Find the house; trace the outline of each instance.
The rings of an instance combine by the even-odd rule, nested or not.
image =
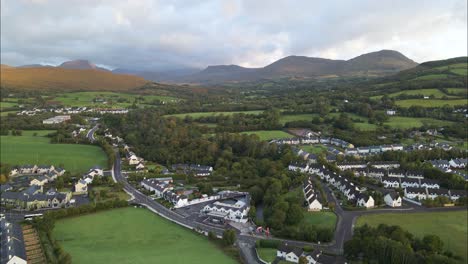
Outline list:
[[[432,160],[428,161],[431,165],[442,170],[449,169],[451,165],[449,161],[448,160],[444,160],[438,159],[440,160]]]
[[[341,163],[338,163],[337,166],[340,170],[346,170],[355,169],[366,168],[367,166],[367,164],[362,162],[345,162]]]
[[[306,163],[302,163],[294,162],[288,166],[288,169],[291,171],[299,171],[304,173],[305,172],[309,170],[309,165]]]
[[[409,188],[405,188],[404,195],[406,197],[410,199],[413,199],[422,200],[427,198],[427,189],[425,188],[415,188],[407,187]]]
[[[78,194],[87,194],[88,189],[87,185],[88,185],[86,181],[82,179],[81,179],[75,184],[74,189],[75,187],[75,193]]]
[[[345,151],[345,155],[356,155],[358,154],[358,150],[355,148],[346,148]]]
[[[356,206],[358,206],[368,208],[372,208],[376,205],[374,205],[374,200],[372,197],[372,196],[365,194],[361,193],[357,195],[356,200]]]
[[[69,115],[60,115],[62,116],[57,116],[53,117],[43,120],[42,124],[58,124],[67,121],[71,119],[71,116]]]
[[[47,183],[48,183],[49,180],[48,177],[44,176],[40,176],[36,178],[35,178],[30,181],[30,185],[35,185],[42,186]]]
[[[399,179],[394,177],[383,177],[382,176],[381,181],[384,186],[384,188],[398,188],[400,185]]]
[[[277,257],[289,262],[298,263],[300,258],[303,254],[304,253],[303,249],[295,247],[290,246],[286,244],[280,244],[280,245],[277,250]]]
[[[455,201],[462,197],[466,197],[467,196],[467,192],[464,190],[452,190],[448,191],[450,192],[450,199],[454,201]]]
[[[406,174],[405,171],[401,170],[389,170],[388,172],[388,176],[391,177],[401,178],[405,177]]]
[[[12,168],[12,170],[11,170],[9,175],[11,176],[15,176],[15,175],[19,174],[19,172],[18,168]]]
[[[370,148],[368,147],[358,147],[357,150],[358,154],[369,154],[370,152]]]
[[[41,165],[37,167],[36,172],[36,173],[41,174],[45,174],[51,171],[54,171],[55,169],[53,165],[49,166],[50,165]]]
[[[22,166],[18,168],[19,174],[35,174],[37,169],[37,166],[35,165],[26,165]]]
[[[135,168],[137,169],[135,170],[144,170],[145,168],[144,164],[141,162],[137,164]]]
[[[320,194],[314,190],[311,178],[309,178],[309,179],[305,181],[303,189],[306,204],[307,204],[308,211],[318,211],[322,210],[322,203],[320,198]]]
[[[0,184],[0,193],[1,193],[11,190],[13,187],[11,185],[7,183],[8,184]]]
[[[55,172],[57,175],[58,176],[62,176],[65,172],[66,171],[62,168],[55,168]]]
[[[399,144],[396,144],[392,145],[393,152],[394,151],[403,151],[404,149],[403,145]]]
[[[420,187],[424,188],[433,189],[439,189],[440,187],[439,182],[437,180],[427,179],[420,179]]]
[[[418,179],[422,179],[424,178],[423,173],[424,172],[418,171],[407,171],[406,173],[406,177],[411,178]]]
[[[387,205],[391,207],[401,207],[402,203],[402,199],[398,193],[396,192],[388,192],[384,197],[384,201],[386,204]]]
[[[370,177],[380,178],[384,176],[386,172],[386,170],[385,169],[369,168],[367,171],[367,176]]]
[[[168,191],[168,190],[172,189],[169,185],[169,184],[162,181],[160,181],[156,179],[145,179],[141,182],[141,186],[150,191],[155,193],[156,196],[160,198],[163,197],[164,192]]]
[[[375,168],[380,169],[390,169],[399,168],[400,166],[400,164],[398,162],[394,161],[379,161],[377,162],[371,162],[369,165]]]
[[[0,242],[1,240],[0,247],[0,263],[11,264],[27,264],[27,259],[22,229],[20,224],[12,222],[7,222],[6,218],[0,218]]]
[[[386,110],[386,114],[390,116],[392,116],[396,115],[396,110],[391,109],[387,109],[389,110]]]
[[[412,188],[416,188],[421,187],[420,184],[419,179],[409,178],[399,178],[400,180],[400,184],[403,189],[408,187]]]
[[[435,199],[435,198],[440,196],[444,196],[450,199],[451,197],[449,190],[445,189],[426,189],[427,193],[427,197],[431,199]]]
[[[451,159],[449,162],[449,163],[452,168],[461,169],[465,168],[467,164],[467,159],[465,158],[460,159],[456,158],[457,159]]]
[[[88,172],[87,174],[89,175],[96,176],[103,176],[104,174],[103,168],[99,166],[95,165],[97,166],[92,167]]]

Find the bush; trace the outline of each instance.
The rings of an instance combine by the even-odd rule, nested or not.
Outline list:
[[[281,241],[277,240],[271,240],[261,239],[256,242],[258,242],[258,246],[256,247],[265,248],[272,248],[276,249],[281,243]]]

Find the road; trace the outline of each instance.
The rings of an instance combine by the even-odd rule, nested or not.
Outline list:
[[[86,136],[90,142],[94,142],[96,140],[94,136],[95,133],[99,126],[99,124],[96,124],[95,126],[88,131]]]

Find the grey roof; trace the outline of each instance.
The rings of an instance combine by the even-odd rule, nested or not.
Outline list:
[[[0,184],[0,192],[3,192],[11,189],[13,187],[9,184]]]
[[[278,250],[284,252],[288,253],[292,252],[297,256],[301,256],[303,252],[303,249],[291,246],[288,245],[283,243],[278,246]]]
[[[0,226],[2,230],[1,241],[1,252],[2,252],[0,260],[1,263],[7,263],[9,255],[16,256],[26,260],[26,252],[24,244],[22,230],[20,225],[16,223],[9,223],[9,226],[7,227],[6,220],[2,218]],[[8,235],[10,238],[10,242],[8,242]],[[6,231],[8,228],[9,232]]]

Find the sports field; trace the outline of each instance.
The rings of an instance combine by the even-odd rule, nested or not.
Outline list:
[[[376,226],[381,223],[389,225],[398,225],[407,230],[418,237],[421,237],[428,234],[433,234],[439,236],[443,241],[445,249],[451,250],[457,255],[461,256],[466,262],[467,258],[467,253],[466,249],[468,245],[468,238],[467,223],[468,219],[466,209],[465,211],[443,212],[419,213],[397,213],[375,214],[362,216],[358,218],[357,223],[358,226],[362,225],[366,223],[372,226]]]
[[[107,167],[107,157],[100,147],[96,146],[75,144],[51,144],[49,138],[44,136],[55,131],[43,130],[41,131],[23,131],[23,136],[0,136],[0,147],[1,151],[0,162],[9,164],[13,166],[17,165],[34,164],[48,164],[56,166],[63,166],[65,170],[75,173],[83,173],[93,166],[98,165],[103,167]],[[33,133],[37,133],[36,137]]]
[[[261,140],[269,140],[276,139],[289,138],[293,138],[294,136],[290,134],[280,130],[274,130],[270,131],[264,130],[260,130],[256,131],[251,131],[241,132],[241,134],[253,134],[257,135],[260,139]]]
[[[154,214],[145,208],[128,208],[118,209],[77,217],[57,221],[53,231],[53,235],[63,247],[65,251],[71,254],[73,263],[84,264],[119,263],[123,264],[154,263],[191,263],[195,264],[236,263],[236,261],[227,256],[206,238],[191,231],[168,221]]]
[[[196,112],[179,114],[165,115],[168,116],[172,116],[180,118],[184,118],[187,116],[189,116],[193,118],[197,118],[209,116],[226,115],[241,114],[239,113],[247,114],[256,115],[260,114],[264,112],[263,110],[255,110],[253,111],[242,111],[222,112]]]

